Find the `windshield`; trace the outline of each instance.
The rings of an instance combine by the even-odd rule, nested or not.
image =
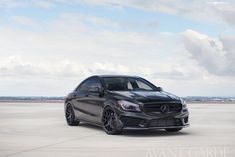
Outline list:
[[[153,91],[157,89],[152,84],[141,78],[129,77],[105,77],[103,78],[105,86],[109,91]]]

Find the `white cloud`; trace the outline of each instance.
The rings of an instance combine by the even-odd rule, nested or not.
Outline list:
[[[207,71],[213,74],[217,75],[234,76],[235,74],[235,56],[234,58],[235,54],[234,48],[235,50],[235,45],[230,43],[234,43],[234,37],[231,38],[221,37],[221,39],[217,39],[209,37],[207,35],[199,33],[195,31],[190,30],[186,30],[183,34],[185,47],[192,56],[192,58],[196,60],[200,65],[207,69]]]
[[[233,17],[235,16],[235,4],[234,0],[222,0],[216,1],[192,0],[191,1],[185,0],[146,0],[148,1],[142,0],[127,0],[123,1],[111,0],[69,0],[71,1],[63,0],[30,0],[26,1],[10,0],[0,0],[0,8],[15,8],[22,7],[20,8],[33,7],[38,7],[46,9],[49,9],[59,5],[82,5],[103,6],[108,8],[112,8],[123,9],[127,7],[135,8],[147,11],[153,11],[160,12],[177,15],[196,20],[207,22],[212,22],[218,25],[220,25],[224,22],[229,24],[234,27],[235,21]],[[102,24],[106,22],[101,19],[92,19]],[[114,23],[115,26],[119,25],[118,21],[117,23]],[[128,22],[126,25],[132,27]],[[155,28],[156,23],[154,23]]]
[[[27,17],[21,16],[12,16],[11,19],[16,23],[20,25],[29,27],[34,29],[38,29],[39,30],[43,28],[39,25],[39,24],[35,22],[31,19]]]
[[[0,8],[17,8],[21,7],[19,8],[34,7],[38,7],[46,9],[48,9],[52,7],[56,4],[57,1],[59,2],[59,0],[51,0],[52,1],[46,0],[26,0],[22,1],[16,0],[1,0],[0,3]]]
[[[169,91],[175,92],[182,96],[200,93],[201,89],[197,88],[201,83],[208,93],[207,84],[219,85],[221,88],[226,89],[221,83],[232,84],[230,78],[225,79],[211,74],[202,67],[218,67],[221,68],[220,73],[216,72],[212,74],[220,74],[225,68],[220,66],[220,62],[227,62],[227,54],[233,54],[233,42],[230,37],[221,37],[221,39],[214,39],[200,33],[193,31],[186,31],[184,35],[189,49],[194,48],[201,50],[198,56],[194,51],[187,52],[179,39],[181,35],[172,33],[163,33],[155,34],[131,31],[118,31],[111,29],[96,29],[96,19],[94,22],[94,26],[85,24],[84,20],[94,20],[95,17],[79,15],[75,14],[62,14],[58,18],[37,24],[46,29],[38,29],[28,30],[4,26],[0,26],[0,95],[12,94],[15,95],[64,95],[74,88],[81,81],[88,76],[98,74],[119,74],[138,75],[146,78]],[[201,61],[199,55],[208,58],[215,53],[217,60],[213,61],[209,61],[208,65],[205,59]],[[116,21],[102,19],[101,25],[111,25]],[[33,20],[28,19],[21,24],[30,25]],[[189,54],[194,55],[195,58],[189,58]],[[204,51],[209,52],[204,55]],[[200,63],[201,67],[196,64]],[[185,89],[186,87],[191,90]],[[21,17],[16,18],[21,19]]]
[[[102,0],[98,1],[94,0],[85,0],[84,2],[91,5],[100,5],[104,6],[113,7],[117,6],[119,9],[121,5],[122,8],[129,7],[140,9],[147,11],[153,11],[160,12],[177,15],[206,22],[212,22],[217,24],[221,24],[221,21],[223,21],[230,24],[234,26],[235,22],[234,23],[235,10],[234,12],[235,3],[233,0],[215,1],[193,0],[190,1],[186,0],[150,0],[146,1],[142,0],[129,0],[125,1],[107,0]]]

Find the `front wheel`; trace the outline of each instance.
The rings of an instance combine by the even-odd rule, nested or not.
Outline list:
[[[66,107],[65,112],[65,116],[67,124],[71,126],[75,126],[79,124],[79,121],[75,120],[75,116],[73,108],[69,103]]]
[[[120,129],[118,129],[118,118],[115,112],[112,108],[108,106],[108,107],[105,108],[103,112],[102,120],[103,124],[103,128],[106,133],[110,135],[120,134],[122,130]]]
[[[166,128],[165,130],[169,132],[177,132],[183,129],[181,128]]]

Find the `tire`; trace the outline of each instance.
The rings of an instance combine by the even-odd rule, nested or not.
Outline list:
[[[74,126],[79,125],[79,121],[75,120],[75,116],[74,111],[72,105],[68,104],[66,107],[65,111],[65,115],[66,121],[69,126]]]
[[[118,126],[118,119],[117,115],[113,109],[111,108],[113,107],[107,106],[103,111],[102,119],[103,127],[104,130],[107,134],[112,135],[116,135],[121,133],[122,131],[122,129],[119,129]]]
[[[177,132],[183,129],[181,128],[166,128],[165,130],[169,132]]]

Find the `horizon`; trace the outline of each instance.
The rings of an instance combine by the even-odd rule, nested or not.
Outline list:
[[[41,95],[43,96],[0,96],[0,98],[7,98],[5,97],[14,98],[18,98],[16,97],[23,98],[41,98],[39,97],[44,98],[51,98],[55,97],[56,98],[67,97],[65,96],[45,96]],[[181,96],[183,97],[179,96],[179,97],[184,98],[189,98],[190,97],[194,98],[198,97],[203,98],[235,98],[235,96],[194,96],[190,95],[192,96],[188,95],[190,96]]]

